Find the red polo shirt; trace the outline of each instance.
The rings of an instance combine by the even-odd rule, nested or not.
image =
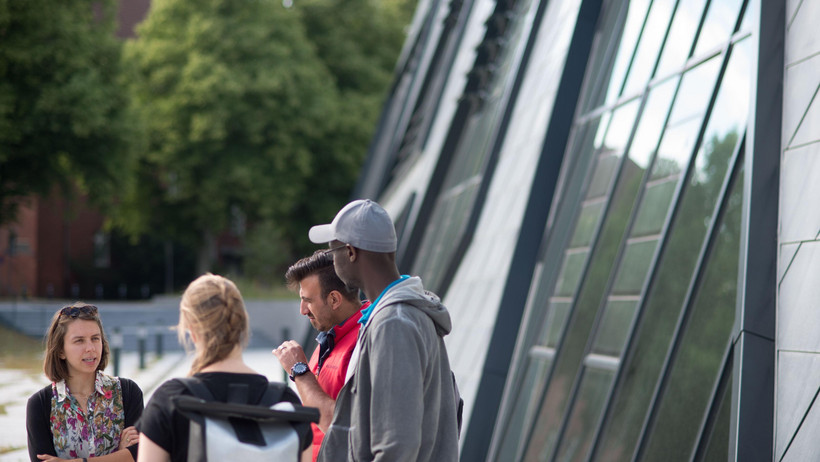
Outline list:
[[[318,367],[319,355],[319,346],[316,347],[309,362],[310,370],[316,375],[322,390],[335,400],[344,383],[349,362],[357,341],[360,325],[358,321],[361,317],[361,309],[341,324],[333,327],[335,332],[334,347],[327,358],[323,363],[320,371]],[[313,431],[313,461],[316,462],[324,434],[316,424],[311,424]],[[369,306],[370,301],[363,302],[362,308]]]

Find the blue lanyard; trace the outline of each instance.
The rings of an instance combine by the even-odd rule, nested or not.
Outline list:
[[[409,278],[409,275],[401,275],[400,278],[390,283],[370,305],[364,310],[362,310],[362,315],[358,323],[365,325],[373,311],[374,308],[387,291],[399,283]]]

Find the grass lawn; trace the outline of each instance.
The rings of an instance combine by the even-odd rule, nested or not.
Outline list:
[[[44,347],[42,340],[35,339],[12,330],[4,326],[0,325],[0,368],[5,369],[17,369],[41,373]]]

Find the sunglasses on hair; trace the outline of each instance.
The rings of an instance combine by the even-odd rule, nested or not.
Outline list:
[[[77,318],[80,314],[97,315],[98,310],[96,306],[90,305],[84,305],[82,306],[67,306],[61,309],[60,314],[63,316],[67,316],[73,318]]]

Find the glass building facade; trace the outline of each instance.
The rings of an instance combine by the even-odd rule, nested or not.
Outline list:
[[[820,301],[820,291],[804,289],[820,259],[814,247],[820,233],[819,188],[820,118],[815,100],[820,86],[820,47],[809,24],[820,17],[820,4],[805,1],[720,0],[421,0],[355,196],[378,199],[392,214],[398,227],[400,270],[421,276],[427,288],[441,295],[453,318],[454,330],[446,340],[465,403],[461,459],[503,461],[738,460],[814,460],[820,452],[810,435],[820,428],[820,413],[811,412],[820,386],[820,343],[811,333],[820,323],[810,304]]]

